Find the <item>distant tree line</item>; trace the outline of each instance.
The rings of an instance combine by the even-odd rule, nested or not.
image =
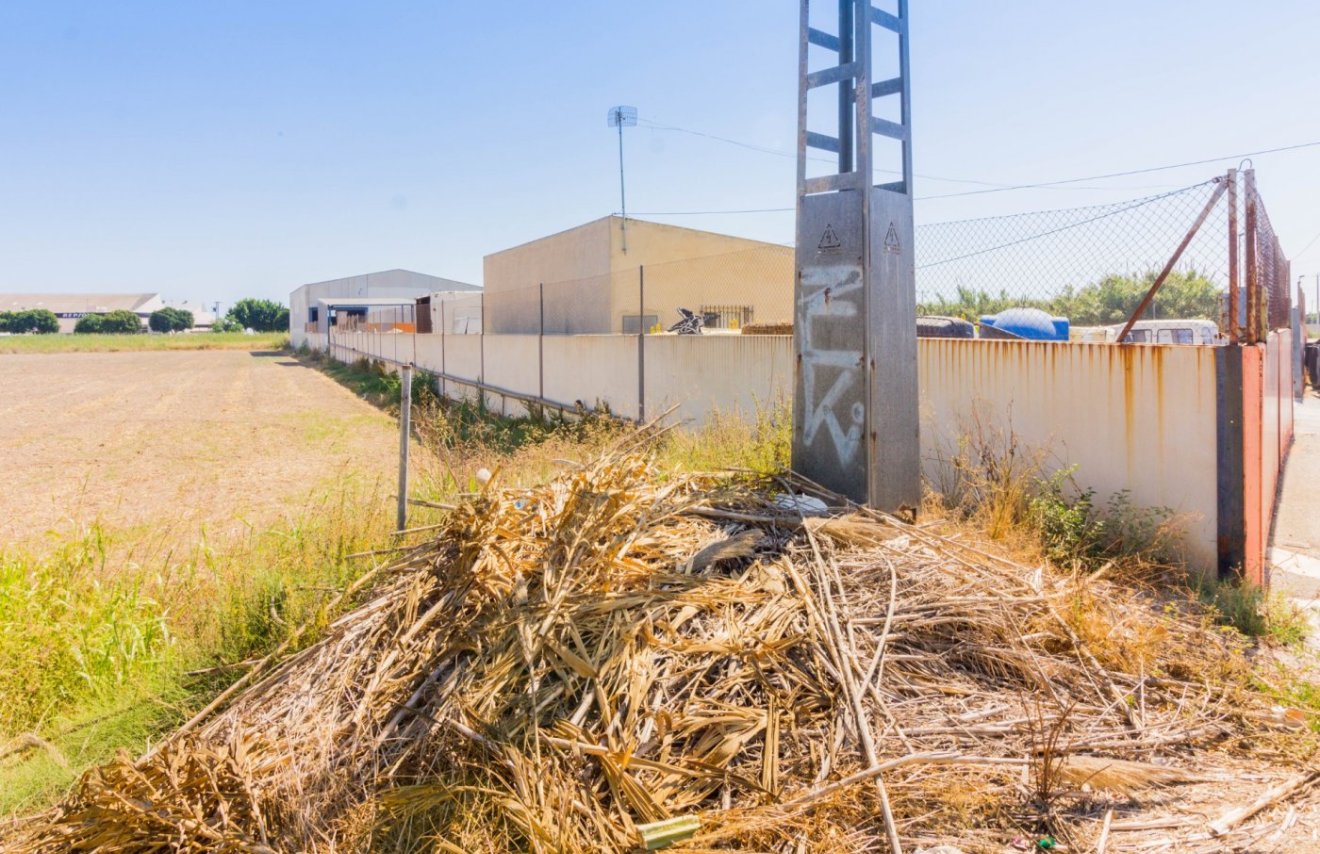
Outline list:
[[[245,298],[235,303],[224,317],[215,319],[212,329],[217,332],[238,332],[248,329],[264,332],[288,330],[289,309],[272,300]],[[85,334],[132,334],[144,331],[141,320],[134,312],[120,309],[101,314],[87,314],[77,320],[73,332]],[[54,313],[46,309],[28,309],[19,311],[0,311],[0,333],[21,334],[50,334],[59,332],[59,321]],[[165,307],[150,314],[147,325],[150,330],[163,333],[185,331],[194,328],[195,316],[191,311],[174,307]]]
[[[1066,287],[1054,298],[1036,299],[1009,296],[1005,290],[996,295],[983,290],[959,287],[954,299],[943,298],[919,303],[919,314],[941,315],[976,320],[982,315],[991,315],[1012,307],[1038,308],[1056,316],[1067,317],[1076,326],[1109,325],[1125,322],[1154,282],[1157,273],[1152,272],[1141,276],[1110,275],[1080,288]],[[1220,288],[1203,274],[1193,271],[1172,273],[1160,288],[1146,317],[1219,320],[1220,315]]]
[[[47,334],[59,332],[58,319],[54,313],[46,309],[27,309],[29,310],[0,312],[0,333],[25,334],[31,333],[40,334]]]
[[[101,314],[88,314],[78,319],[74,329],[74,333],[126,334],[143,332],[143,327],[140,318],[132,311],[120,309]]]
[[[234,322],[239,329],[250,329],[260,332],[286,331],[289,326],[289,309],[272,300],[249,298],[238,300],[230,309],[226,319]]]

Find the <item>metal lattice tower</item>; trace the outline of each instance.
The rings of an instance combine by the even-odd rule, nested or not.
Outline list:
[[[873,7],[872,0],[817,0],[817,5],[838,6],[838,27],[836,35],[811,26],[812,0],[802,0],[800,31],[797,235],[795,301],[795,376],[793,469],[827,487],[886,512],[915,512],[920,500],[920,481],[907,0],[898,0],[896,14]],[[812,93],[837,84],[837,134],[818,133],[808,128],[808,100]],[[902,149],[892,166],[901,179],[877,185],[875,156],[880,145]],[[837,173],[807,177],[811,150],[837,154]],[[875,82],[873,57],[896,59],[897,76]],[[818,70],[808,69],[812,45],[836,61]],[[897,107],[897,121],[875,116],[874,107]]]

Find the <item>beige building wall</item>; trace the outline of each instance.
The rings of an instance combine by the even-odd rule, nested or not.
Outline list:
[[[655,316],[663,329],[680,320],[679,307],[695,311],[722,308],[720,326],[743,325],[748,322],[792,322],[794,249],[787,247],[717,233],[628,219],[625,253],[622,220],[613,216],[610,230],[612,266],[617,272],[612,281],[610,332],[623,332],[624,318],[638,315],[638,266],[645,267],[645,315]]]
[[[545,286],[546,332],[556,334],[584,333],[606,331],[609,322],[608,283],[611,263],[609,234],[610,222],[606,218],[488,255],[483,260],[483,275],[486,294],[485,331],[489,333],[532,333],[540,330],[540,284]]]
[[[622,333],[627,317],[634,332],[639,313],[666,328],[679,320],[678,309],[723,308],[721,326],[752,322],[787,322],[792,320],[793,249],[711,232],[628,219],[625,252],[623,219],[610,217],[486,256],[484,264],[486,332],[510,334],[538,332],[540,325],[540,284],[544,284],[546,334]],[[645,267],[645,309],[641,309],[638,267]]]

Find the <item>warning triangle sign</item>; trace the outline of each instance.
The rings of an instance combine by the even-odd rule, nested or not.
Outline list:
[[[889,225],[884,242],[884,247],[886,252],[897,254],[901,252],[901,248],[895,226],[892,221]]]
[[[818,250],[831,250],[841,248],[841,242],[832,227],[832,224],[828,224],[818,244]]]

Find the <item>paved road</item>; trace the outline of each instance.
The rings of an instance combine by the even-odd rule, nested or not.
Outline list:
[[[1281,486],[1270,552],[1273,586],[1303,600],[1320,600],[1320,397],[1308,388],[1304,401],[1295,406],[1295,441],[1288,458]]]

